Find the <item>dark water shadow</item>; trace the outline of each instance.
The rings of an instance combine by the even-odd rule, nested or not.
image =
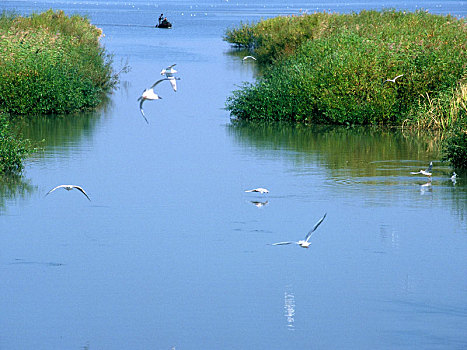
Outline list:
[[[447,163],[442,162],[441,145],[445,135],[439,132],[425,131],[406,131],[398,129],[387,129],[367,127],[347,127],[321,125],[309,126],[274,123],[252,123],[234,122],[227,125],[227,131],[236,143],[247,150],[253,148],[256,152],[282,158],[294,165],[293,171],[300,175],[314,170],[318,166],[327,170],[330,183],[349,187],[349,185],[375,185],[386,191],[395,186],[419,188],[421,194],[428,195],[442,191],[444,197],[453,203],[453,210],[462,221],[467,220],[467,176],[460,174],[455,183],[451,181],[452,169]],[[426,186],[427,180],[424,176],[411,175],[410,172],[425,169],[431,159],[434,163],[433,182]]]
[[[91,138],[97,124],[104,118],[109,116],[114,104],[110,96],[106,96],[103,102],[94,110],[75,113],[67,115],[37,115],[24,117],[17,123],[24,137],[30,140],[41,149],[51,153],[58,149],[62,152],[66,150],[68,145],[75,145],[80,143],[84,140]],[[37,152],[34,156],[41,157],[41,152]]]
[[[349,128],[337,126],[316,125],[312,126],[295,125],[276,123],[271,124],[245,123],[232,123],[227,126],[228,132],[238,144],[248,147],[253,146],[259,150],[283,150],[297,152],[301,157],[288,156],[292,161],[313,162],[317,161],[332,171],[344,168],[351,172],[352,176],[376,176],[382,170],[397,167],[405,168],[405,163],[410,162],[417,164],[424,165],[427,159],[437,160],[441,158],[440,151],[440,145],[443,135],[438,133],[415,133],[367,127],[355,127]]]
[[[85,140],[91,138],[98,123],[109,114],[113,106],[112,101],[108,95],[96,110],[77,113],[66,115],[50,115],[28,116],[14,120],[14,127],[19,130],[23,138],[30,140],[35,149],[30,158],[25,161],[26,165],[31,159],[37,159],[56,156],[58,154],[67,155],[72,152],[74,147],[78,146]],[[0,176],[0,215],[4,215],[9,202],[29,199],[38,189],[31,181],[22,175],[11,175]]]
[[[4,214],[9,203],[20,199],[30,198],[33,193],[37,190],[36,186],[32,185],[30,180],[21,175],[16,175],[12,174],[10,175],[6,175],[0,176],[0,215]]]

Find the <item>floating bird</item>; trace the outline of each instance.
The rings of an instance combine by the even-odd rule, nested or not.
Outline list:
[[[273,245],[280,245],[297,244],[304,248],[308,248],[309,247],[311,243],[309,241],[310,238],[314,232],[324,220],[327,214],[325,213],[324,215],[306,235],[304,240],[300,240],[297,242],[280,242],[272,244]]]
[[[244,57],[243,57],[242,61],[243,60],[244,63],[247,59],[258,60],[254,57],[249,55]]]
[[[270,191],[264,188],[254,188],[256,189],[246,190],[244,191],[247,192],[258,192],[262,194],[266,193],[270,193],[268,192]]]
[[[262,201],[250,201],[252,204],[259,208],[260,208],[267,205],[268,203],[268,201],[260,202]]]
[[[59,185],[49,191],[46,195],[46,196],[52,192],[59,188],[63,188],[68,191],[71,191],[72,189],[76,189],[78,190],[86,196],[89,201],[91,201],[89,197],[82,187],[75,185]]]
[[[383,81],[382,85],[384,85],[384,84],[389,82],[396,83],[396,80],[404,75],[402,74],[400,75],[399,75],[392,79],[387,79],[384,81]]]
[[[412,175],[417,174],[421,174],[430,177],[432,176],[432,170],[433,164],[431,161],[429,165],[427,168],[428,169],[417,171],[419,172],[411,172]]]

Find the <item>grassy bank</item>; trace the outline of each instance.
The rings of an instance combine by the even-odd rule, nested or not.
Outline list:
[[[2,130],[0,144],[0,172],[22,171],[21,161],[27,153],[23,147],[25,143],[14,144],[8,136],[12,133],[10,125],[16,116],[21,115],[31,116],[49,114],[65,114],[95,108],[118,82],[118,75],[112,71],[112,58],[99,43],[102,33],[101,29],[91,25],[88,19],[80,16],[66,16],[63,11],[50,11],[25,17],[5,12],[0,15],[0,111],[2,115],[0,126]]]
[[[41,14],[34,14],[29,17],[24,17],[3,13],[0,20],[0,109],[13,115],[22,114],[44,114],[57,113],[61,114],[94,107],[101,101],[102,95],[110,90],[117,83],[117,76],[112,73],[112,58],[99,43],[102,31],[89,23],[88,19],[78,16],[67,17],[62,11],[54,12],[50,10]]]
[[[380,125],[443,129],[451,130],[455,128],[466,129],[467,81],[467,21],[449,16],[439,16],[420,11],[413,13],[393,11],[363,11],[357,14],[342,14],[320,13],[298,16],[273,18],[254,24],[243,24],[239,27],[226,32],[224,39],[236,46],[250,49],[260,62],[270,64],[255,84],[246,84],[227,99],[226,107],[234,118],[241,120],[284,121],[288,122],[355,125]],[[393,78],[398,75],[404,75],[395,82],[382,84],[384,79]]]
[[[3,174],[16,174],[21,173],[23,166],[23,161],[32,149],[29,140],[23,140],[11,125],[9,120],[6,115],[0,112],[0,176]]]

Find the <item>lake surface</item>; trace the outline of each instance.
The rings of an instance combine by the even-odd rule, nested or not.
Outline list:
[[[122,76],[121,86],[98,111],[65,118],[37,118],[24,126],[24,134],[45,146],[28,160],[23,177],[8,179],[0,188],[0,350],[17,349],[195,349],[467,349],[467,178],[450,181],[451,168],[440,161],[439,142],[442,135],[324,127],[232,126],[223,105],[228,95],[245,81],[255,81],[255,62],[242,63],[243,53],[234,52],[221,39],[226,28],[263,17],[326,10],[347,12],[386,7],[411,10],[423,7],[431,12],[466,16],[466,1],[309,2],[208,0],[202,1],[16,1],[2,0],[0,8],[27,14],[53,8],[86,15],[106,33],[102,42],[114,55],[117,70],[126,59],[133,70]],[[159,77],[160,70],[175,62],[179,74],[178,90],[175,94],[168,83],[156,87],[163,100],[144,102],[149,125],[142,119],[136,98]],[[311,239],[311,248],[268,245],[276,242],[302,239],[324,213],[328,215]],[[58,190],[44,197],[51,188],[66,183],[82,185],[93,201],[89,202],[80,192]],[[161,11],[175,25],[170,31],[152,28]],[[433,181],[409,173],[425,168],[433,160]],[[262,195],[243,191],[255,187],[267,187],[271,193]]]

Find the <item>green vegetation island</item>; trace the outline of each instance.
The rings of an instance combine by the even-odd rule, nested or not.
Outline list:
[[[118,75],[112,71],[112,55],[108,54],[99,42],[102,35],[102,30],[92,25],[88,19],[77,15],[68,16],[62,11],[49,10],[40,14],[35,14],[25,17],[12,13],[3,12],[0,17],[0,174],[21,173],[24,159],[33,149],[28,141],[22,139],[14,125],[15,119],[20,116],[33,117],[37,115],[54,114],[68,114],[97,107],[102,101],[107,93],[113,89],[118,82]]]
[[[433,15],[424,11],[410,12],[386,10],[343,14],[325,12],[295,16],[283,16],[262,20],[257,23],[242,23],[239,27],[227,30],[223,39],[236,47],[249,50],[261,65],[261,74],[255,83],[246,83],[227,98],[226,109],[230,112],[233,122],[253,121],[302,123],[307,124],[373,125],[377,126],[443,130],[447,136],[443,142],[444,160],[448,160],[455,169],[467,169],[467,21],[450,16]]]

